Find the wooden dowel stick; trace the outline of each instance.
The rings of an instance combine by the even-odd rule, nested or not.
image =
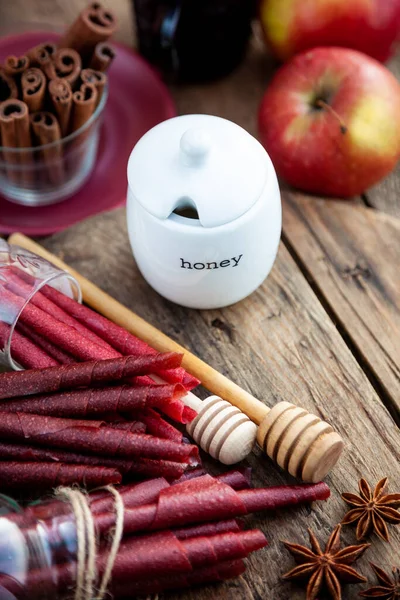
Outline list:
[[[70,273],[80,284],[84,301],[95,310],[141,339],[160,352],[172,351],[184,354],[182,365],[187,371],[199,379],[207,389],[236,406],[246,414],[258,425],[262,422],[270,410],[267,406],[236,384],[153,326],[127,308],[69,266],[60,259],[23,234],[15,233],[10,236],[9,243],[17,245],[41,256],[58,267]]]

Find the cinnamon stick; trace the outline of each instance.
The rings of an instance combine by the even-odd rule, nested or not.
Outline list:
[[[25,103],[17,99],[10,99],[0,103],[0,128],[3,147],[16,148],[23,148],[32,146],[30,131],[28,108]],[[22,169],[31,162],[31,155],[28,153],[19,153],[3,150],[4,157],[9,166],[7,170],[8,176],[11,180],[17,183],[21,182],[29,183],[31,179],[31,173]]]
[[[107,83],[107,75],[101,71],[97,71],[90,68],[81,70],[81,79],[83,83],[87,84],[91,84],[95,85],[98,94],[97,98],[96,107],[100,102],[103,94],[104,88]]]
[[[44,105],[46,86],[46,77],[42,70],[38,68],[29,68],[23,72],[21,77],[22,99],[27,105],[30,112],[34,112],[42,110]]]
[[[115,16],[111,11],[107,10],[98,2],[92,2],[89,6],[85,8],[67,31],[59,43],[59,48],[72,48],[79,52],[84,62],[90,59],[93,53],[95,46],[100,42],[107,41],[117,28],[117,21]]]
[[[106,42],[101,42],[96,45],[91,59],[89,64],[89,68],[102,72],[106,72],[110,66],[116,55],[115,51],[111,45]]]
[[[2,71],[0,71],[0,103],[9,99],[13,99],[18,97],[18,90],[17,85],[13,78],[8,76]]]
[[[72,106],[72,89],[67,79],[55,78],[49,81],[48,87],[50,98],[57,116],[59,123],[62,137],[65,137],[69,131],[69,125]]]
[[[4,72],[7,76],[12,77],[18,82],[23,72],[27,70],[30,65],[30,59],[25,55],[18,57],[11,55],[6,58],[3,66]]]
[[[57,50],[57,46],[52,42],[45,42],[31,49],[26,53],[30,61],[30,66],[38,67],[42,68],[46,66],[51,60]]]
[[[79,76],[82,66],[82,61],[78,52],[71,48],[61,48],[56,51],[51,60],[46,63],[43,67],[43,69],[48,79],[61,78],[67,80],[73,88]]]
[[[95,110],[97,101],[98,94],[95,85],[83,83],[79,91],[74,92],[73,97],[73,105],[72,114],[71,131],[73,132],[81,128],[90,118]]]
[[[38,146],[45,146],[61,139],[61,131],[56,117],[51,112],[38,112],[31,115],[30,120],[35,140]],[[53,145],[50,147],[45,147],[41,150],[41,154],[46,167],[45,171],[48,179],[52,184],[59,185],[63,181],[65,177],[62,153],[62,149],[60,145]]]

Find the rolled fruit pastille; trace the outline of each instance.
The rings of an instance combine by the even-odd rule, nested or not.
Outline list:
[[[143,411],[136,412],[131,415],[143,422],[146,426],[147,432],[154,436],[169,439],[178,442],[182,442],[183,434],[177,429],[161,417],[161,415],[154,410],[150,408]]]
[[[37,347],[33,342],[18,331],[14,331],[11,342],[11,353],[16,361],[22,366],[27,369],[31,369],[35,366],[39,369],[50,367],[58,366],[57,360],[54,359],[41,348]],[[6,347],[10,332],[10,326],[0,321],[0,343],[2,348]]]
[[[145,582],[147,586],[149,578],[183,574],[196,572],[197,569],[215,565],[228,560],[243,559],[253,552],[266,546],[267,542],[263,533],[258,530],[243,531],[223,533],[206,537],[204,536],[179,540],[173,532],[168,531],[136,538],[127,538],[122,541],[113,569],[113,578],[115,582],[115,593],[121,584]],[[53,575],[57,583],[60,592],[76,580],[76,567],[74,563],[56,566]],[[29,578],[29,584],[32,589],[37,588],[39,583],[43,582],[42,574],[32,571]],[[104,551],[99,554],[97,563],[100,576],[106,567],[108,552]]]
[[[221,519],[230,521],[238,515],[244,515],[257,510],[269,510],[329,497],[329,488],[324,483],[298,486],[282,486],[277,488],[236,490],[212,477],[207,475],[196,479],[170,486],[161,480],[146,482],[133,488],[133,502],[125,494],[129,493],[129,486],[124,486],[121,491],[124,495],[125,514],[124,521],[124,534],[140,531],[149,533],[172,528],[175,536],[183,540],[187,539],[187,535],[178,533],[182,528],[196,523],[200,524],[198,534],[205,533],[201,524]],[[115,523],[115,516],[112,499],[99,494],[96,500],[91,503],[97,529],[105,536]],[[54,503],[49,507],[31,506],[25,525],[29,528],[32,521],[31,517],[38,516],[42,519],[52,518],[53,514],[63,514],[62,502]],[[209,560],[203,538],[198,538],[198,542],[189,542],[191,548],[195,549],[199,560]],[[217,557],[221,561],[225,551],[235,553],[234,547],[221,542],[226,538],[219,537]],[[138,570],[135,574],[141,577],[144,551],[137,562],[132,562]],[[77,534],[70,530],[69,545],[73,545]],[[24,521],[23,516],[16,514],[15,521],[23,525]],[[126,544],[136,543],[134,538],[129,538]],[[57,542],[57,532],[54,531],[53,541]],[[179,560],[179,550],[177,555],[170,560]],[[248,534],[252,540],[252,534],[247,533],[242,539],[247,539]],[[161,553],[168,550],[164,547]]]
[[[0,441],[8,441],[20,443],[28,443],[33,446],[42,446],[111,457],[131,458],[140,457],[170,460],[180,462],[188,462],[192,459],[198,460],[198,450],[197,446],[186,444],[180,444],[169,440],[158,438],[144,434],[135,434],[110,426],[102,421],[79,420],[41,416],[37,415],[20,413],[4,413],[0,417]]]
[[[153,477],[163,477],[167,479],[173,479],[180,478],[186,471],[190,465],[172,461],[138,458],[133,460],[109,458],[102,456],[98,456],[32,446],[31,447],[20,444],[0,443],[0,467],[3,460],[25,463],[62,463],[72,465],[100,467],[117,470],[124,476],[139,478]],[[234,480],[233,484],[240,485],[240,477]],[[35,473],[35,469],[32,465],[31,473]],[[39,473],[40,467],[36,473],[39,479]]]
[[[41,293],[66,312],[77,321],[93,331],[98,336],[110,344],[123,355],[151,354],[155,354],[157,351],[139,337],[135,336],[126,328],[122,327],[98,313],[95,312],[86,306],[70,300],[67,296],[49,286],[44,286]],[[183,383],[188,391],[199,385],[200,380],[186,372],[183,368],[177,370],[176,375],[180,375],[175,380],[171,379],[168,373],[159,373],[157,374],[171,383]],[[181,347],[182,352],[186,351]]]
[[[281,402],[271,409],[233,382],[115,300],[62,261],[22,234],[13,234],[8,241],[23,247],[43,257],[75,277],[80,284],[85,302],[109,319],[140,338],[159,351],[175,351],[184,353],[183,366],[193,375],[200,378],[203,385],[219,396],[209,398],[204,404],[191,393],[184,400],[195,410],[200,412],[190,430],[195,435],[195,439],[204,449],[223,462],[230,464],[244,457],[251,449],[256,437],[261,448],[281,467],[305,481],[315,482],[324,478],[340,457],[344,446],[342,438],[331,426],[314,415],[287,402]],[[243,414],[231,413],[229,404],[238,408]],[[253,423],[242,420],[246,414]],[[224,419],[229,413],[230,420]]]
[[[76,362],[73,356],[63,350],[48,340],[39,335],[38,333],[34,332],[18,321],[13,336],[18,332],[27,338],[39,349],[43,350],[48,355],[54,359],[58,364],[63,365],[71,364]],[[36,368],[35,362],[32,363],[33,368]],[[13,354],[12,350],[11,354]]]
[[[209,475],[189,480],[162,490],[156,503],[144,505],[134,510],[127,508],[124,514],[124,534],[130,534],[142,531],[153,531],[184,526],[195,523],[213,520],[229,519],[244,516],[252,512],[276,509],[319,500],[326,500],[330,495],[329,487],[325,483],[309,484],[303,484],[296,486],[284,486],[268,488],[244,489],[237,491]],[[114,523],[115,515],[111,512],[96,515],[96,524],[100,532],[105,533]]]
[[[118,490],[122,497],[125,508],[132,508],[153,503],[157,501],[161,490],[169,488],[172,484],[168,483],[164,477],[161,476],[156,478],[138,483],[119,486]],[[28,516],[28,521],[35,519],[47,520],[52,518],[56,515],[65,513],[65,503],[55,500],[41,504],[37,504],[29,505],[25,510],[23,515],[19,513],[11,517],[13,521],[20,523]],[[90,492],[88,496],[90,501],[91,512],[94,514],[99,514],[107,512],[112,512],[114,508],[114,499],[106,489],[94,492]],[[246,475],[244,475],[239,471],[231,471],[214,478],[236,489],[248,489],[250,485]],[[178,536],[181,529],[183,531],[182,535],[188,537],[188,533],[185,533],[188,527],[176,529]],[[203,527],[204,524],[194,526],[193,528]],[[214,522],[214,526],[221,522]],[[175,481],[172,485],[178,485]]]
[[[187,392],[181,384],[171,385],[136,386],[116,386],[68,391],[40,396],[29,396],[0,402],[0,413],[26,413],[53,417],[84,418],[89,417],[100,418],[121,412],[129,412],[135,410],[139,410],[150,407],[155,407],[167,412],[178,422],[187,423],[187,419],[184,410],[184,406],[180,400]]]
[[[60,485],[84,485],[90,488],[106,485],[121,483],[122,477],[120,473],[116,468],[102,466],[84,465],[75,465],[56,462],[27,462],[3,461],[0,461],[0,488],[9,490],[14,492],[26,491],[28,492],[49,490]]]
[[[0,374],[0,400],[14,398],[22,395],[26,396],[44,393],[51,393],[83,387],[88,387],[112,383],[138,375],[152,373],[157,373],[161,370],[181,365],[182,355],[171,353],[157,354],[152,355],[116,357],[112,359],[100,360],[53,367],[49,369],[31,369],[27,371],[19,371]]]
[[[50,337],[58,320],[78,331],[84,338],[88,338],[96,344],[92,349],[92,358],[97,359],[117,357],[122,355],[132,355],[157,354],[157,351],[119,327],[76,302],[69,303],[65,302],[66,296],[48,286],[44,286],[41,291],[37,291],[31,299],[31,303],[40,310],[32,316],[42,322],[49,314],[52,327],[47,333],[42,327],[36,332],[43,337],[44,332]],[[24,272],[9,268],[5,272],[6,281],[4,284],[8,290],[17,295],[26,298],[32,287],[32,277]],[[155,373],[170,383],[183,383],[188,390],[198,385],[199,381],[185,372],[186,371],[179,366],[175,368],[169,368]],[[76,346],[81,337],[74,335],[72,340],[68,340],[70,353],[81,357],[80,353]],[[7,297],[6,302],[22,303],[16,298]],[[104,347],[100,355],[95,357],[97,345]],[[142,383],[152,383],[151,379],[145,378]],[[70,332],[64,328],[64,338]]]

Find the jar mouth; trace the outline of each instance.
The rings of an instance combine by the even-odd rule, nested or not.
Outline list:
[[[11,346],[12,344],[12,339],[17,324],[22,312],[36,294],[38,292],[45,286],[58,279],[63,278],[68,279],[71,283],[76,296],[77,301],[80,303],[82,300],[82,293],[79,284],[75,278],[67,272],[61,272],[56,273],[41,281],[24,300],[25,300],[24,304],[18,313],[12,324],[7,342],[4,348],[5,353],[8,358],[11,367],[15,370],[23,370],[23,368],[13,359]]]
[[[6,146],[0,146],[0,152],[5,152],[8,154],[13,154],[24,155],[25,153],[29,154],[40,151],[51,149],[61,145],[66,144],[74,140],[87,130],[89,129],[91,125],[95,122],[105,107],[108,96],[108,86],[105,86],[102,96],[99,103],[94,112],[91,116],[80,128],[66,136],[55,141],[39,146],[18,148]]]

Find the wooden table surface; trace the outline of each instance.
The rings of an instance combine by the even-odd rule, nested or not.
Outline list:
[[[362,475],[374,485],[382,476],[390,476],[392,491],[400,491],[400,213],[400,170],[363,196],[346,202],[312,197],[282,188],[284,221],[282,241],[275,265],[268,279],[249,299],[227,309],[201,312],[178,307],[158,296],[144,281],[138,272],[129,248],[123,209],[95,217],[43,241],[45,246],[63,257],[65,261],[132,309],[271,406],[281,400],[287,400],[316,413],[333,424],[346,441],[346,451],[340,463],[327,479],[333,493],[329,502],[269,515],[256,515],[246,520],[249,526],[262,528],[268,538],[270,546],[249,558],[247,574],[232,582],[164,596],[169,599],[192,600],[220,599],[299,600],[306,596],[300,587],[283,583],[279,576],[293,566],[293,561],[282,546],[281,539],[305,543],[307,526],[313,528],[322,543],[347,510],[340,496],[341,491],[356,491],[357,481]],[[245,62],[229,77],[214,84],[173,87],[172,91],[179,113],[203,112],[219,115],[234,120],[256,136],[256,109],[274,67],[256,31]],[[0,5],[1,30],[5,30],[24,13],[25,19],[39,24],[44,21],[58,26],[68,23],[84,4],[84,0],[14,0]],[[370,560],[384,567],[400,566],[400,528],[390,527],[392,541],[388,544],[373,536],[373,546],[357,564],[372,586],[375,582],[369,567]],[[273,485],[291,482],[287,476],[257,451],[247,461],[253,466],[255,485]],[[134,28],[131,4],[125,0],[104,2],[117,11],[121,21],[119,39],[129,44],[134,43]],[[348,586],[343,593],[343,600],[355,599],[363,586]],[[345,544],[355,543],[354,529],[347,527],[342,534]],[[400,61],[393,60],[389,68],[400,73]],[[219,467],[209,462],[214,472]]]

